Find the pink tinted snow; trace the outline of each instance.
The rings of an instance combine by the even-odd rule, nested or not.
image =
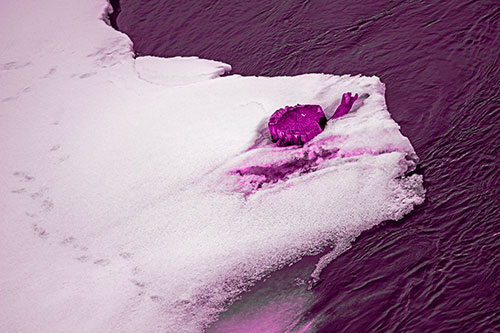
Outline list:
[[[338,141],[338,137],[323,138],[315,143],[310,143],[305,147],[302,155],[272,163],[263,163],[259,165],[252,165],[231,170],[229,174],[238,176],[239,190],[248,195],[259,189],[265,184],[273,184],[279,181],[285,181],[293,174],[301,175],[315,171],[322,162],[336,158],[351,157],[366,154],[378,154],[382,152],[375,152],[367,148],[358,148],[348,151],[342,151],[336,147],[326,149],[322,144],[332,139]],[[317,135],[323,131],[326,125],[327,119],[320,105],[297,105],[293,107],[288,106],[278,110],[270,117],[268,125],[272,140],[279,146],[302,145],[313,139]],[[343,94],[340,104],[330,119],[335,119],[347,114],[358,97],[358,94],[353,95],[349,92]]]

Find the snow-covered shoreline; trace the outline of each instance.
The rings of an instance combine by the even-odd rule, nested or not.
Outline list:
[[[413,147],[386,110],[383,84],[375,77],[357,77],[314,74],[278,78],[229,76],[216,78],[231,69],[229,65],[195,58],[134,59],[130,38],[103,23],[102,18],[109,5],[103,0],[89,2],[50,0],[40,3],[23,1],[2,3],[0,66],[0,199],[0,241],[1,331],[198,331],[215,317],[225,304],[261,276],[318,249],[332,241],[342,242],[387,219],[398,219],[423,200],[422,179],[417,174],[405,179],[404,174],[415,165]],[[300,103],[320,104],[328,113],[346,90],[368,95],[354,112],[334,123],[302,150],[275,148],[258,132],[269,115],[279,107]],[[316,169],[306,174],[298,173],[244,197],[240,189],[253,181],[230,172],[251,165],[275,165],[330,148],[338,149],[338,158],[318,162]]]

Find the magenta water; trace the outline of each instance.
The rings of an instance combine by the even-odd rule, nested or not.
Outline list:
[[[121,12],[116,23],[120,29],[131,37],[138,55],[195,56],[223,61],[232,65],[234,73],[246,75],[292,75],[317,72],[339,74],[378,75],[386,85],[388,109],[400,126],[402,133],[410,139],[421,161],[418,171],[424,173],[427,201],[402,221],[386,223],[361,235],[351,249],[332,262],[322,273],[323,282],[312,289],[314,300],[298,319],[296,328],[308,322],[313,332],[358,332],[369,331],[392,332],[500,332],[500,3],[496,1],[295,1],[249,1],[233,0],[189,2],[177,0],[121,0]],[[244,170],[240,172],[264,172],[275,178],[277,170]],[[251,291],[242,301],[252,298]]]

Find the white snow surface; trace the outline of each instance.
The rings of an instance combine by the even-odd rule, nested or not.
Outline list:
[[[212,79],[216,78],[225,73],[231,71],[231,66],[224,63],[211,60],[201,59],[197,57],[181,57],[165,58],[150,56],[145,56],[135,59],[135,69],[141,79],[160,85],[169,86],[179,86]]]
[[[399,219],[423,200],[422,177],[403,175],[414,166],[416,157],[409,140],[402,135],[385,107],[384,86],[377,77],[312,74],[290,77],[244,77],[237,75],[217,77],[231,68],[227,64],[194,58],[161,59],[150,57],[134,59],[129,38],[105,24],[102,18],[108,4],[103,0],[57,0],[35,1],[20,0],[0,2],[0,161],[0,332],[196,332],[215,319],[228,303],[260,277],[334,242],[345,246],[361,232],[387,219]],[[346,90],[365,96],[355,103],[353,112],[327,125],[326,130],[303,148],[279,148],[267,141],[265,123],[277,108],[298,104],[321,104],[328,115],[332,113]],[[261,176],[240,176],[232,171],[253,166],[273,167],[314,156],[327,149],[339,149],[336,159],[318,159],[308,172],[296,172],[276,183],[266,183]]]

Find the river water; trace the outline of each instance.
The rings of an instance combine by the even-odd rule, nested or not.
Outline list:
[[[116,26],[131,37],[137,55],[178,56],[197,56],[229,63],[236,74],[274,76],[319,73],[377,75],[387,85],[386,97],[389,111],[411,142],[421,160],[418,171],[424,174],[427,201],[400,222],[390,221],[362,234],[353,244],[352,248],[333,261],[322,273],[323,282],[308,292],[306,306],[294,315],[293,321],[268,330],[299,330],[323,332],[360,332],[369,331],[392,332],[500,332],[500,41],[500,3],[494,0],[476,1],[324,1],[214,0],[209,1],[157,0],[121,0]],[[224,326],[248,332],[248,313],[267,297],[262,291],[272,289],[287,278],[285,272],[277,272],[265,282],[261,282],[231,307],[211,329],[224,332]],[[312,259],[305,259],[291,270],[310,273]],[[282,291],[292,293],[292,289],[281,287]]]

